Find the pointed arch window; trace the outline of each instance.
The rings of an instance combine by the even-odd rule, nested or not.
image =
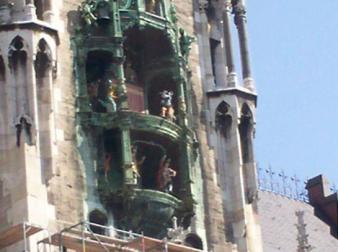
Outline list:
[[[239,128],[240,135],[241,139],[242,157],[243,163],[248,163],[253,162],[253,145],[252,141],[253,127],[253,116],[251,111],[248,105],[244,104],[241,111],[241,116]]]
[[[51,51],[48,45],[44,39],[41,39],[38,44],[38,50],[36,55],[36,59],[34,63],[34,65],[36,73],[36,77],[38,78],[42,78],[46,77],[46,73],[51,67],[52,60]]]
[[[256,178],[254,161],[253,144],[253,137],[254,127],[253,116],[252,112],[247,104],[244,104],[241,111],[241,116],[239,128],[240,137],[241,141],[242,159],[242,167],[244,188],[245,198],[246,203],[252,204],[256,198],[256,191],[257,193],[256,184]]]
[[[226,153],[228,152],[230,136],[231,132],[232,122],[231,109],[229,105],[223,100],[218,106],[215,113],[215,125],[217,136],[217,167],[217,172],[219,176],[218,181],[219,185],[224,189],[226,177],[226,170],[228,166],[228,158]]]
[[[27,56],[25,45],[23,38],[19,36],[15,37],[10,45],[9,50],[8,56],[10,68],[15,71],[19,65],[24,65],[26,64]]]
[[[27,81],[27,48],[24,41],[22,37],[18,36],[12,40],[9,48],[8,57],[8,62],[10,70],[13,76],[13,80],[14,80],[12,88],[15,99],[13,102],[16,104],[11,104],[12,108],[14,108],[15,115],[12,115],[16,117],[22,114],[26,114],[30,115],[29,93],[30,87],[29,89],[29,84]]]
[[[217,108],[215,117],[216,129],[216,130],[220,132],[220,133],[223,137],[228,138],[230,134],[230,131],[232,123],[232,117],[230,113],[230,106],[226,103],[224,101],[222,102],[221,102]]]
[[[43,167],[43,175],[45,176],[45,180],[48,180],[47,174],[48,175],[52,174],[52,132],[52,125],[53,116],[51,116],[53,110],[52,101],[52,90],[53,86],[52,67],[52,55],[50,47],[44,39],[42,39],[38,42],[37,49],[36,58],[34,62],[34,66],[36,83],[36,92],[35,97],[37,98],[38,106],[37,112],[38,123],[37,127],[39,131],[38,140],[38,144],[40,151],[40,155],[41,167]]]

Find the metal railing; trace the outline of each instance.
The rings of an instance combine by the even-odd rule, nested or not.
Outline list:
[[[307,183],[307,179],[300,179],[297,175],[289,176],[282,170],[278,172],[274,170],[270,167],[266,169],[259,167],[258,170],[258,181],[259,189],[263,191],[273,192],[273,193],[290,198],[291,199],[307,202],[309,201],[308,197],[308,193],[305,188]],[[332,193],[338,193],[338,190],[335,184],[332,184],[330,188]]]

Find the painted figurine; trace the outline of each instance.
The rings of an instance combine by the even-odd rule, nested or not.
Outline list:
[[[89,26],[97,20],[97,17],[93,13],[96,7],[96,2],[92,0],[89,0],[89,1],[82,3],[81,8],[82,16],[85,21]]]
[[[138,184],[139,180],[141,177],[140,172],[140,168],[144,162],[146,158],[145,156],[142,156],[142,158],[138,160],[137,155],[138,154],[138,150],[137,146],[133,145],[132,148],[132,158],[133,164],[132,162],[133,177],[135,184]]]
[[[165,154],[160,161],[160,163],[157,175],[157,188],[162,191],[164,191],[168,193],[171,193],[173,189],[172,179],[177,175],[176,171],[171,168],[170,167],[171,159],[167,158],[167,157]]]
[[[172,101],[173,93],[172,91],[165,90],[161,92],[160,91],[161,101],[161,117],[165,118],[171,121],[173,121],[176,119],[174,114],[175,112],[172,105]]]
[[[107,180],[109,171],[111,170],[111,163],[112,157],[111,153],[105,153],[104,168],[105,179]]]
[[[146,3],[146,11],[151,13],[155,13],[156,3],[158,1],[154,0],[147,0]]]
[[[116,112],[117,109],[116,102],[115,100],[119,97],[117,97],[115,88],[111,85],[112,81],[110,80],[107,81],[111,84],[109,84],[108,93],[104,100],[100,99],[98,99],[99,103],[105,108],[107,112]]]

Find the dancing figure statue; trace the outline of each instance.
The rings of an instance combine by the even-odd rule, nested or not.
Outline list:
[[[172,179],[177,175],[176,171],[171,168],[170,167],[171,159],[167,158],[167,157],[165,154],[160,161],[160,163],[157,175],[157,188],[161,191],[168,192],[166,193],[171,193],[173,189]]]
[[[119,98],[118,97],[116,94],[116,91],[114,87],[112,85],[112,81],[110,80],[108,80],[108,84],[107,95],[104,100],[100,99],[98,99],[99,103],[105,108],[107,112],[116,112],[117,108],[117,106],[115,100]]]
[[[111,165],[112,155],[111,153],[105,153],[104,167],[104,171],[105,179],[106,181],[108,178],[108,174],[111,169]]]
[[[146,158],[145,156],[141,156],[143,157],[140,159],[138,159],[137,154],[138,154],[138,150],[137,146],[133,145],[132,148],[132,168],[134,184],[138,184],[141,177],[140,172],[140,168],[144,162]]]
[[[161,92],[160,91],[161,101],[161,114],[160,112],[161,117],[165,118],[171,121],[174,121],[176,118],[174,114],[175,113],[174,109],[172,105],[172,101],[173,93],[172,91],[165,90]]]

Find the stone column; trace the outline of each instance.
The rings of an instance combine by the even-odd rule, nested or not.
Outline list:
[[[34,4],[34,1],[32,0],[27,0],[26,3],[25,7],[24,8],[25,20],[33,20],[37,19],[36,12],[36,8]]]
[[[223,21],[224,39],[224,43],[226,58],[226,66],[228,71],[227,82],[227,86],[232,87],[236,86],[237,82],[237,75],[236,73],[234,60],[233,53],[232,37],[231,30],[230,21],[231,11],[230,7],[231,5],[229,1],[230,0],[225,0],[225,7],[223,11]]]
[[[200,52],[201,63],[203,62],[204,67],[203,68],[204,71],[201,73],[203,74],[202,79],[204,86],[204,90],[207,91],[214,87],[215,83],[215,82],[212,69],[212,64],[210,48],[209,36],[208,19],[207,15],[206,14],[206,10],[208,7],[208,2],[204,0],[203,0],[199,2],[200,16],[200,34],[198,34],[198,38],[200,46],[202,49]]]
[[[235,16],[235,23],[237,27],[239,39],[242,67],[242,72],[244,83],[244,87],[245,87],[253,91],[255,90],[254,80],[253,80],[252,76],[252,72],[250,63],[250,59],[248,41],[247,25],[246,10],[245,5],[243,0],[236,0],[234,1],[233,2],[233,12]]]
[[[44,5],[43,20],[52,24],[55,19],[55,0],[45,0]]]
[[[9,5],[8,1],[6,0],[1,1],[1,0],[0,1],[0,24],[7,23],[10,21],[11,17],[11,7]]]

